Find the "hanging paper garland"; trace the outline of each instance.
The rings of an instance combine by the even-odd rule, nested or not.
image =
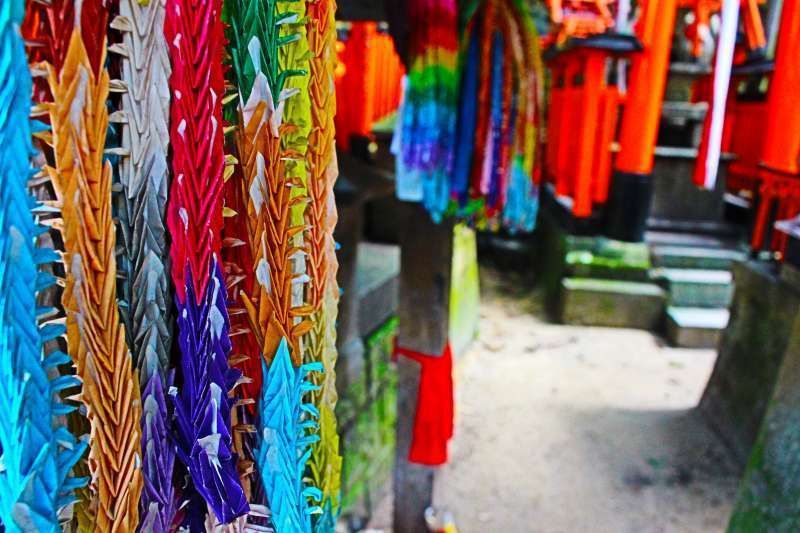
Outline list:
[[[62,301],[67,317],[67,337],[79,378],[40,379],[47,367],[68,362],[67,356],[56,352],[30,374],[44,391],[38,399],[83,382],[82,399],[92,443],[86,470],[93,478],[74,510],[78,529],[112,531],[230,528],[287,531],[332,531],[338,516],[341,466],[335,420],[335,326],[337,302],[333,185],[337,173],[333,142],[335,9],[334,1],[230,0],[227,17],[231,23],[231,65],[239,101],[235,157],[225,157],[221,108],[224,100],[221,1],[156,0],[152,1],[53,0],[47,4],[29,4],[30,19],[24,26],[32,59],[50,61],[48,84],[37,84],[34,96],[46,104],[54,133],[36,135],[54,146],[49,170],[58,201],[47,207],[48,217],[63,209],[63,224],[53,218],[52,226],[63,230],[66,283]],[[67,476],[85,448],[64,430],[54,430],[49,452],[59,461],[31,509],[37,530],[49,530],[80,481]],[[16,403],[28,393],[12,363],[8,374],[9,403],[37,414],[40,425],[70,409],[59,404]],[[0,287],[7,289],[5,273],[22,266],[33,270],[54,256],[28,251],[31,261],[22,265],[13,254],[0,274]],[[12,419],[3,449],[4,473],[13,476],[17,437]],[[2,38],[17,31],[22,8],[14,3],[16,11],[0,11]],[[14,287],[28,284],[26,299],[48,285],[47,275],[19,276]],[[6,239],[0,236],[0,252],[17,249],[15,207]],[[20,500],[22,484],[0,494],[0,514]],[[16,99],[26,92],[24,80],[17,90],[0,94],[14,100],[8,107],[27,112],[30,106]],[[112,168],[105,151],[118,171],[120,202],[112,203]],[[37,344],[57,338],[60,328],[47,323]],[[26,154],[30,153],[30,129],[16,128],[14,146],[27,137]],[[7,530],[26,518],[16,510],[13,518],[1,514]],[[233,337],[238,347],[230,364],[242,364],[246,377],[228,366]],[[25,180],[0,210],[19,203]],[[12,300],[0,299],[0,329],[6,328],[5,307]],[[109,91],[118,94],[116,111],[108,113]],[[116,248],[114,218],[118,220],[123,245]],[[176,454],[182,465],[173,487],[173,464]],[[223,267],[230,278],[231,300],[227,299]],[[168,301],[174,289],[176,312],[173,320]],[[174,333],[178,360],[169,360]],[[240,314],[231,332],[229,310]],[[37,328],[34,305],[27,328]],[[245,385],[240,399],[233,397],[237,384]],[[40,428],[35,438],[48,439],[51,433]],[[107,48],[108,31],[120,40]],[[0,164],[6,169],[6,151],[0,148]],[[30,226],[28,247],[39,230]],[[116,54],[107,67],[106,51]],[[121,79],[109,80],[108,68]],[[117,259],[125,270],[117,277]]]
[[[51,68],[49,79],[54,102],[49,104],[56,167],[47,168],[61,202],[63,215],[66,280],[62,302],[67,313],[67,341],[84,387],[81,398],[86,407],[91,437],[88,465],[93,480],[76,508],[78,528],[106,530],[134,530],[138,522],[138,502],[142,487],[140,430],[139,423],[141,408],[138,380],[133,372],[115,297],[116,286],[115,235],[110,207],[111,187],[111,166],[103,157],[108,117],[106,103],[109,87],[108,73],[103,66],[105,61],[105,33],[84,39],[81,26],[76,26],[72,34],[62,70],[58,76]],[[104,9],[85,1],[81,18],[103,18]]]
[[[456,72],[455,66],[435,68],[425,61],[433,57],[446,57],[440,44],[457,35],[456,24],[447,6],[447,15],[436,17],[426,15],[446,9],[435,1],[418,0],[409,7],[409,16],[426,22],[413,27],[411,38],[410,68],[396,139],[398,197],[403,200],[422,202],[436,221],[448,215],[468,220],[480,228],[496,229],[502,226],[511,231],[533,231],[538,209],[538,174],[537,141],[543,87],[542,68],[536,32],[531,17],[523,3],[510,0],[485,0],[460,6],[462,33],[455,90],[449,76],[425,76],[425,72]]]
[[[460,185],[457,198],[459,202],[458,214],[472,219],[480,227],[496,228],[502,226],[511,231],[533,231],[538,209],[538,179],[537,140],[542,89],[542,68],[536,32],[531,18],[522,4],[505,0],[491,0],[478,3],[466,11],[465,31],[462,40],[462,87],[459,120],[459,135],[464,141],[459,146],[454,181]],[[473,143],[466,141],[474,130]]]
[[[306,372],[323,369],[321,365],[302,365],[302,338],[312,327],[312,307],[305,304],[305,288],[308,281],[303,210],[310,200],[306,194],[307,175],[305,157],[312,125],[311,104],[308,93],[308,44],[302,24],[303,6],[298,3],[277,3],[270,0],[243,2],[234,0],[227,5],[230,22],[234,80],[238,89],[238,112],[237,151],[241,164],[241,177],[236,172],[230,179],[240,179],[246,212],[235,216],[246,216],[248,245],[253,264],[254,282],[246,283],[249,293],[239,291],[250,322],[248,334],[255,338],[265,365],[261,374],[261,388],[254,459],[271,513],[271,520],[277,531],[304,531],[311,525],[309,513],[317,510],[306,501],[309,495],[318,496],[318,490],[306,488],[303,479],[309,452],[303,451],[319,437],[303,436],[317,427],[309,417],[317,412],[303,407],[303,395],[316,387],[302,384]],[[263,14],[263,20],[252,15],[257,12]]]
[[[173,95],[170,125],[173,176],[167,212],[167,223],[171,237],[172,278],[175,285],[180,359],[174,393],[177,454],[191,476],[193,487],[205,500],[220,523],[227,523],[247,513],[249,508],[236,468],[237,459],[232,449],[231,420],[232,400],[228,397],[240,374],[228,366],[228,356],[231,348],[224,282],[220,262],[223,209],[222,194],[224,164],[222,114],[221,110],[223,94],[221,1],[167,0],[165,29],[172,67],[170,85]]]
[[[32,172],[29,159],[33,156],[31,123],[28,114],[31,104],[31,80],[19,26],[23,20],[24,4],[22,0],[9,0],[0,5],[0,107],[0,191],[0,340],[0,460],[3,466],[0,476],[0,519],[6,531],[59,531],[58,512],[74,500],[73,491],[88,480],[69,478],[72,468],[86,450],[86,443],[79,444],[67,428],[59,425],[58,418],[73,409],[53,398],[62,390],[81,385],[73,375],[52,378],[48,375],[56,366],[71,362],[68,355],[57,351],[45,355],[42,344],[63,336],[64,326],[44,322],[53,310],[37,308],[36,293],[55,284],[55,277],[38,270],[40,266],[53,261],[58,257],[51,250],[36,248],[36,236],[47,230],[35,222],[32,210],[40,209],[26,187]]]
[[[321,513],[317,515],[314,524],[315,531],[326,532],[333,530],[339,514],[340,504],[342,458],[340,454],[335,409],[337,399],[335,366],[337,357],[336,344],[336,323],[339,292],[336,275],[338,269],[333,232],[337,219],[333,188],[338,173],[334,142],[334,117],[336,109],[335,76],[336,55],[335,0],[315,0],[308,4],[307,32],[311,56],[309,63],[310,76],[309,91],[311,99],[311,130],[309,135],[307,188],[310,201],[306,213],[308,252],[307,264],[309,279],[307,300],[314,311],[310,318],[313,325],[307,335],[304,361],[322,364],[322,373],[312,374],[311,378],[320,388],[312,394],[311,400],[319,413],[319,439],[313,444],[309,464],[311,479],[321,492]]]
[[[452,170],[458,96],[457,60],[458,56],[457,13],[455,0],[412,0],[408,5],[408,19],[415,21],[409,44],[408,72],[398,126],[399,144],[397,157],[397,196],[402,200],[422,202],[435,220],[440,221],[450,201],[450,174]]]
[[[237,283],[234,305],[241,306],[247,319],[236,341],[242,351],[242,367],[249,382],[242,390],[245,399],[255,409],[263,387],[262,358],[268,356],[263,347],[265,324],[254,309],[256,303],[279,305],[271,293],[273,276],[267,265],[275,256],[268,256],[267,244],[274,235],[288,244],[288,238],[280,229],[281,220],[276,215],[287,221],[290,209],[288,187],[280,187],[278,174],[285,166],[280,160],[281,147],[279,133],[285,103],[281,101],[276,109],[273,94],[282,94],[277,84],[286,82],[279,70],[278,55],[280,24],[290,21],[293,15],[279,12],[274,2],[233,0],[225,3],[231,48],[229,75],[236,89],[234,119],[238,126],[234,134],[236,142],[235,148],[239,161],[229,179],[229,197],[237,210],[226,220],[225,232],[243,241],[235,252],[238,259],[250,263],[236,266],[241,278]],[[264,486],[260,475],[251,481],[259,493],[251,493],[251,501],[265,499],[272,505],[270,487]],[[240,441],[243,450],[257,458],[250,450],[260,439],[257,430],[254,438]],[[254,410],[241,413],[255,426],[258,417]],[[271,206],[264,203],[273,191],[283,193]],[[281,301],[289,306],[289,287],[280,289],[287,297]],[[290,264],[284,263],[288,277],[283,278],[291,283]],[[264,313],[263,318],[268,321],[270,317]],[[255,13],[263,13],[263,20]]]
[[[143,408],[141,420],[144,488],[139,505],[142,530],[160,532],[168,530],[175,514],[175,497],[172,481],[175,452],[168,433],[169,422],[165,397],[172,380],[168,376],[172,330],[165,215],[168,188],[169,102],[169,51],[164,34],[165,0],[153,0],[144,6],[137,0],[119,0],[119,15],[111,25],[123,34],[122,42],[111,47],[121,59],[121,79],[125,88],[121,101],[121,108],[114,118],[123,123],[119,168],[122,196],[119,217],[126,261],[130,268],[125,280],[130,301],[124,314],[131,341],[132,355],[139,374]]]

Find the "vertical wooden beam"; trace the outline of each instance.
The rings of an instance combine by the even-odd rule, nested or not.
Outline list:
[[[452,266],[453,224],[446,221],[438,225],[433,223],[425,209],[419,204],[403,203],[401,210],[400,236],[401,260],[398,345],[403,348],[433,356],[441,356],[448,341],[449,317],[449,298]],[[393,531],[397,533],[423,533],[427,531],[424,519],[424,510],[432,503],[434,468],[409,463],[408,459],[415,417],[420,374],[419,363],[402,356],[398,361],[398,387],[396,441],[396,457],[394,473],[394,512]]]
[[[414,203],[403,203],[401,214],[402,222],[400,226],[401,266],[398,344],[406,349],[434,356],[441,356],[447,341],[449,322],[449,300],[453,242],[453,223],[446,220],[436,225],[422,206]]]
[[[620,133],[620,151],[617,156],[615,168],[621,172],[633,174],[648,175],[652,172],[654,153],[669,65],[669,60],[677,10],[677,0],[646,0],[640,20],[638,36],[644,47],[643,52],[633,55],[630,77]]]
[[[420,368],[418,363],[406,357],[400,357],[397,363],[398,380],[397,399],[396,448],[393,482],[393,532],[398,533],[426,533],[427,528],[424,518],[424,510],[432,504],[435,468],[410,463],[408,459],[411,443],[420,374]]]
[[[637,36],[643,44],[643,51],[633,55],[627,94],[620,129],[620,151],[616,157],[607,210],[607,235],[615,239],[637,242],[643,240],[652,197],[652,174],[655,148],[669,65],[669,60],[677,10],[677,0],[645,0],[637,27]]]
[[[577,217],[589,217],[592,213],[593,204],[592,195],[594,165],[598,151],[598,141],[597,136],[600,105],[600,95],[605,89],[606,52],[600,50],[587,50],[584,54],[582,87],[580,87],[581,113],[577,135],[577,151],[570,156],[577,157],[573,198],[573,214]],[[600,147],[600,151],[609,149],[607,147]]]

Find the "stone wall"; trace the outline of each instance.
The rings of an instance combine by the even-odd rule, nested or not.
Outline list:
[[[746,461],[754,443],[776,383],[780,367],[783,361],[800,304],[800,293],[788,283],[780,279],[769,265],[754,260],[736,264],[733,270],[735,289],[730,322],[721,340],[717,362],[700,404],[700,409],[710,424],[731,449],[742,464]]]
[[[774,390],[755,445],[749,459],[728,531],[746,533],[759,531],[782,532],[800,531],[800,320],[795,320]]]

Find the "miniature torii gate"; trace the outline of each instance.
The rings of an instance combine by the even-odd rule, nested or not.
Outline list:
[[[797,97],[800,92],[800,66],[797,53],[800,48],[800,0],[783,0],[783,4],[773,73],[769,88],[764,129],[765,135],[758,174],[760,185],[756,219],[751,244],[754,249],[761,249],[771,213],[775,210],[779,218],[790,218],[800,213],[800,168],[798,161],[800,154],[800,108],[797,104]],[[783,251],[786,239],[782,236],[772,240],[772,250]]]
[[[640,47],[615,48],[610,41],[599,45],[601,41],[588,33],[602,34],[618,40],[619,36],[607,32],[613,25],[612,10],[617,4],[609,0],[572,2],[566,7],[557,0],[549,2],[551,19],[562,22],[556,28],[556,44],[573,37],[576,53],[557,54],[549,63],[553,73],[554,84],[551,90],[548,144],[546,159],[547,172],[556,185],[556,195],[572,197],[572,215],[578,219],[592,216],[593,205],[608,202],[607,217],[609,235],[622,240],[641,240],[650,203],[650,177],[678,0],[649,0],[642,2],[635,35]],[[631,68],[625,96],[606,83],[606,64],[609,57],[622,54],[630,56]],[[612,153],[620,108],[622,113],[618,153],[612,167]],[[574,35],[562,35],[572,29]]]
[[[640,241],[644,235],[652,191],[651,175],[677,10],[690,7],[695,13],[693,51],[699,55],[701,28],[707,26],[711,15],[720,8],[720,0],[642,0],[635,33],[642,51],[604,49],[588,42],[599,34],[613,36],[615,0],[550,0],[548,4],[552,20],[556,25],[549,40],[557,45],[574,39],[576,45],[590,44],[578,53],[559,54],[548,62],[553,74],[546,160],[547,173],[555,185],[557,195],[572,198],[572,216],[585,219],[593,214],[594,206],[606,203],[606,233],[613,238],[629,241]],[[751,49],[764,48],[766,41],[758,7],[764,0],[742,0],[747,41]],[[626,94],[607,84],[606,71],[607,58],[621,53],[630,57],[631,65]],[[618,152],[611,163],[614,146]],[[615,139],[619,114],[619,134]]]
[[[678,8],[689,8],[694,12],[695,18],[689,29],[692,42],[692,53],[696,58],[701,55],[703,46],[702,39],[702,28],[709,29],[711,16],[721,10],[722,6],[721,0],[679,0]],[[764,4],[766,0],[741,0],[741,7],[743,15],[743,24],[747,46],[751,50],[761,50],[767,45],[766,37],[759,10],[759,6]]]
[[[744,61],[731,74],[737,80],[755,76],[756,85],[768,78],[766,100],[756,99],[748,91],[740,97],[734,85],[727,108],[723,148],[736,156],[729,169],[728,189],[735,193],[744,191],[754,207],[755,214],[750,243],[752,250],[758,251],[766,248],[777,253],[780,258],[785,248],[785,234],[770,231],[772,221],[795,217],[800,211],[800,168],[797,163],[800,152],[800,109],[794,104],[800,91],[800,66],[797,62],[797,51],[800,46],[800,3],[796,0],[783,0],[774,61],[765,60],[762,53],[767,44],[756,0],[745,0],[743,4],[746,49],[755,53],[756,58]],[[719,1],[706,0],[718,9]]]

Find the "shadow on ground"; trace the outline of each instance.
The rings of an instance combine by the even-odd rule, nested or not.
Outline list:
[[[738,473],[723,446],[694,409],[708,380],[716,355],[712,350],[689,350],[666,347],[658,338],[645,331],[553,325],[543,322],[541,300],[530,285],[517,284],[513,277],[482,267],[481,333],[470,351],[458,361],[455,374],[457,390],[457,427],[449,464],[438,472],[435,503],[454,512],[461,532],[583,532],[604,533],[717,532],[725,529],[737,488]],[[388,504],[372,524],[388,531]]]

